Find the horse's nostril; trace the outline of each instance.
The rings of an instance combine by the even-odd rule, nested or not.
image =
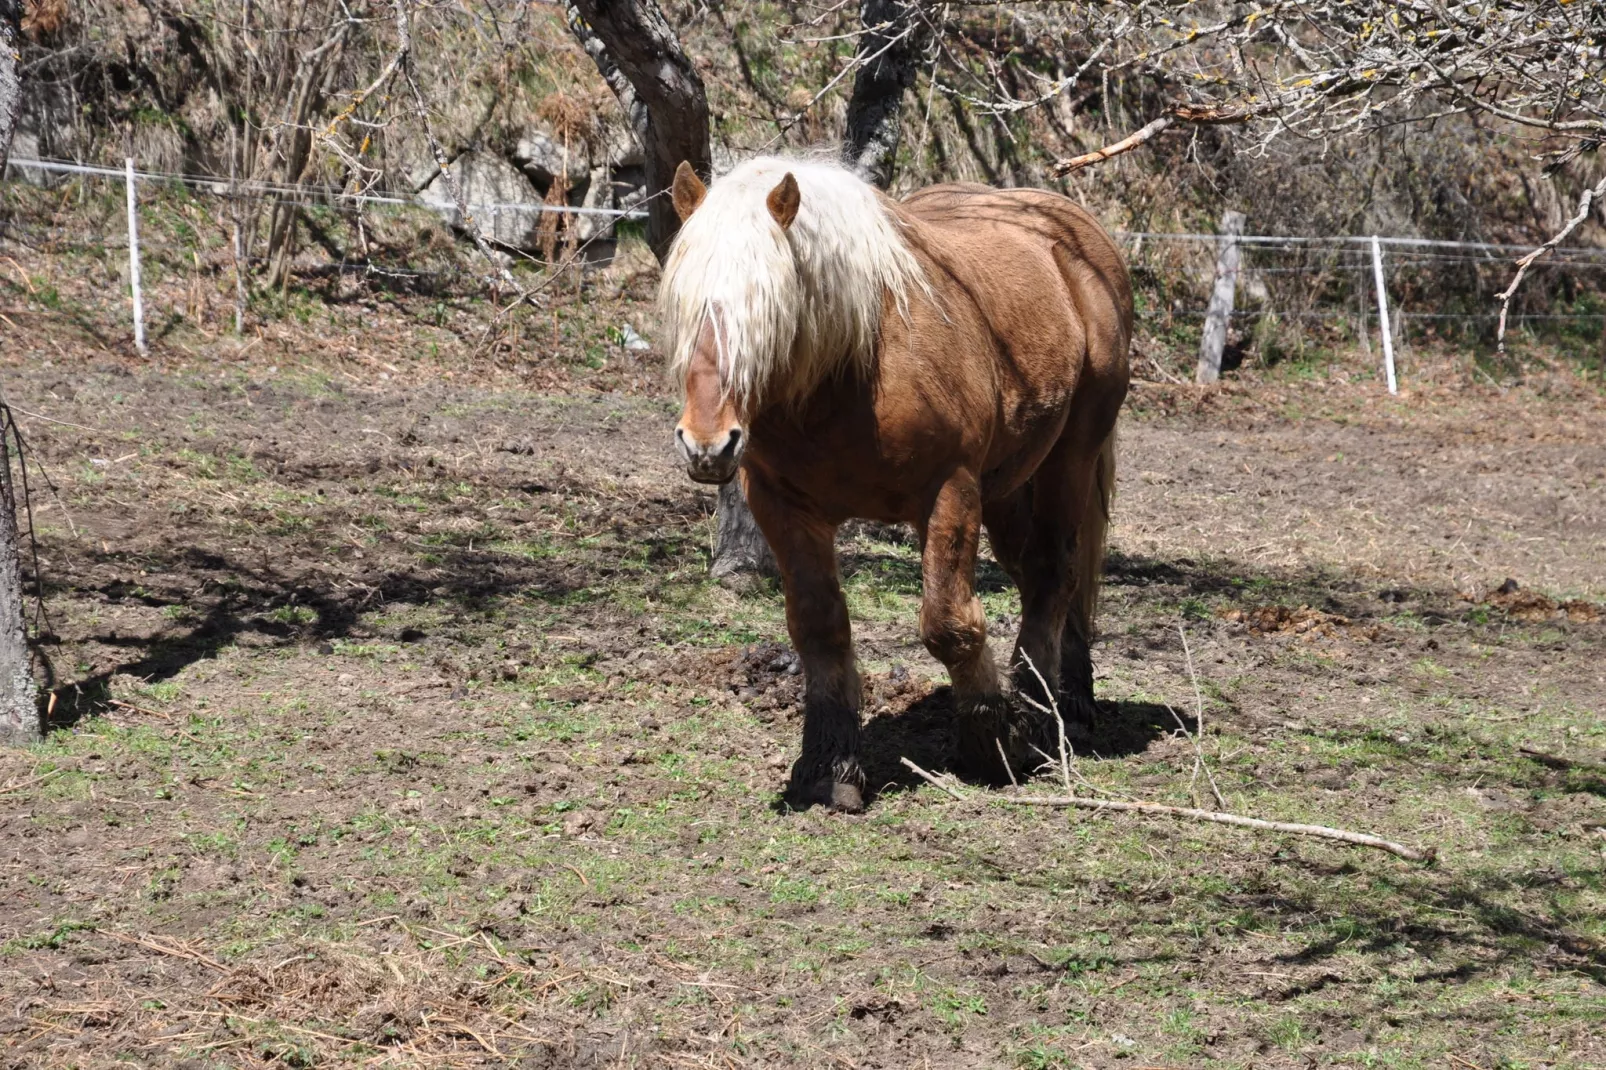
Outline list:
[[[739,428],[731,430],[729,434],[726,445],[721,451],[721,458],[727,458],[733,457],[739,446],[742,436],[742,431]]]
[[[677,426],[674,433],[677,441],[683,445],[684,445],[686,440],[685,436],[685,432],[683,428]]]

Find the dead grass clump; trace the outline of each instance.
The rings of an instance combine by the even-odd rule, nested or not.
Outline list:
[[[303,946],[287,957],[233,965],[187,946],[153,937],[133,937],[101,930],[137,953],[204,966],[200,984],[224,975],[202,991],[199,984],[156,1004],[130,993],[95,992],[97,998],[53,1004],[46,999],[33,1008],[33,1053],[52,1065],[72,1063],[68,1030],[115,1031],[117,1042],[150,1050],[255,1053],[271,1060],[289,1053],[298,1065],[313,1065],[326,1057],[396,1053],[409,1065],[483,1065],[483,1060],[549,1054],[555,1043],[544,1031],[563,1015],[552,1003],[571,997],[570,984],[590,977],[555,962],[541,968],[508,956],[482,933],[461,936],[401,926],[412,939],[398,942],[393,951],[365,957],[325,942]]]

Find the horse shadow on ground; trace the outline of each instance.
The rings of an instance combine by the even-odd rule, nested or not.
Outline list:
[[[942,685],[908,706],[903,712],[872,717],[862,729],[860,755],[872,801],[878,795],[907,790],[925,782],[901,762],[904,757],[932,773],[954,772],[952,725],[956,716],[952,687]],[[1154,741],[1179,729],[1170,707],[1157,703],[1126,701],[1102,701],[1089,738],[1073,746],[1075,756],[1098,759],[1124,758],[1143,753]],[[1015,771],[1022,780],[1039,772],[1037,767]],[[1192,721],[1185,717],[1182,722],[1192,730]]]

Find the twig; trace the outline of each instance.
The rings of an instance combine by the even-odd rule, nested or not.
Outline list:
[[[14,412],[27,417],[62,426],[88,431],[99,434],[104,434],[102,430],[84,425],[61,420],[26,410],[14,405],[9,405],[10,409]]]
[[[1235,125],[1247,123],[1276,109],[1274,101],[1237,109],[1226,109],[1211,105],[1181,104],[1171,107],[1170,114],[1159,117],[1122,140],[1093,152],[1061,161],[1053,167],[1053,172],[1057,177],[1130,151],[1142,145],[1178,121],[1199,125]]]
[[[932,785],[938,788],[957,800],[964,801],[965,797],[957,791],[906,757],[900,757],[901,764],[908,768]]]
[[[63,769],[55,769],[42,774],[20,781],[0,786],[0,795],[4,795],[14,793],[41,783],[60,774]]]
[[[407,6],[413,0],[395,0],[398,46],[396,56],[401,72],[413,99],[415,112],[432,155],[436,161],[443,183],[457,210],[464,228],[480,253],[504,284],[525,301],[529,296],[519,285],[506,265],[495,256],[469,208],[461,185],[442,146],[430,126],[426,102],[414,76],[411,52],[411,37]]]
[[[1018,788],[1019,785],[1000,740],[995,737],[995,744],[1003,764],[1012,786]]]
[[[1207,822],[1332,840],[1379,849],[1411,861],[1433,862],[1437,852],[1431,848],[1419,850],[1368,834],[1316,825],[1270,821],[1227,813],[1144,802],[1125,802],[1087,798],[1078,796],[1046,797],[1012,796],[1006,801],[1019,804],[1149,813]]]
[[[133,712],[157,717],[165,721],[171,722],[172,718],[170,714],[160,711],[139,706],[122,700],[110,699],[108,705]]]
[[[1189,734],[1175,711],[1168,708],[1186,735],[1190,736],[1195,755],[1195,762],[1190,782],[1190,796],[1192,794],[1200,772],[1204,773],[1219,811],[1227,808],[1217,783],[1204,758],[1202,746],[1204,727],[1204,710],[1202,695],[1185,631],[1179,624],[1178,629],[1184,649],[1187,670],[1194,690],[1196,721],[1194,733]]]
[[[121,933],[103,928],[97,928],[93,931],[119,941],[136,945],[173,957],[190,960],[207,966],[221,973],[233,973],[230,968],[205,955],[180,947],[170,946],[159,942]]]
[[[1067,792],[1072,791],[1071,782],[1071,750],[1053,690],[1051,690],[1028,653],[1022,650],[1021,655],[1049,700],[1051,709],[1047,709],[1024,694],[1019,696],[1030,705],[1052,718],[1057,730],[1059,753],[1059,765],[1063,786]]]
[[[1156,119],[1122,140],[1094,151],[1061,161],[1053,167],[1053,175],[1062,176],[1087,166],[1128,152],[1142,145],[1172,125],[1176,119],[1168,115]]]

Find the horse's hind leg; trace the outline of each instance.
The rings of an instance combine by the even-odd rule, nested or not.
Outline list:
[[[1025,484],[1006,497],[987,502],[983,510],[983,519],[995,559],[1019,589],[1023,578],[1021,564],[1031,524],[1031,501],[1030,484]]]
[[[1086,640],[1086,623],[1079,611],[1079,592],[1085,583],[1079,567],[1081,527],[1095,479],[1090,450],[1082,449],[1071,435],[1064,436],[1032,477],[1032,517],[1021,558],[1022,624],[1015,651],[1014,680],[1017,692],[1045,710],[1056,708],[1072,728],[1090,725],[1093,711],[1091,667]],[[1043,734],[1043,743],[1054,743],[1058,733],[1051,729]]]
[[[805,692],[802,754],[793,767],[787,798],[799,808],[818,803],[853,812],[863,808],[864,777],[859,762],[861,685],[854,660],[847,607],[839,582],[834,544],[836,527],[787,505],[755,479],[747,482],[748,503],[775,555],[782,576],[789,633],[803,666]]]
[[[1082,508],[1076,518],[1076,535],[1071,564],[1073,576],[1071,596],[1061,641],[1060,688],[1066,720],[1074,728],[1090,728],[1097,708],[1094,696],[1091,651],[1098,592],[1103,566],[1106,533],[1115,485],[1115,438],[1113,428],[1101,445],[1091,464],[1089,489]]]
[[[959,471],[941,488],[925,523],[921,525],[923,590],[919,633],[929,652],[947,667],[957,701],[956,760],[963,772],[993,782],[1005,782],[1013,769],[1023,769],[1029,752],[1002,691],[998,672],[987,643],[985,615],[973,583],[982,514],[980,487],[973,474]]]

